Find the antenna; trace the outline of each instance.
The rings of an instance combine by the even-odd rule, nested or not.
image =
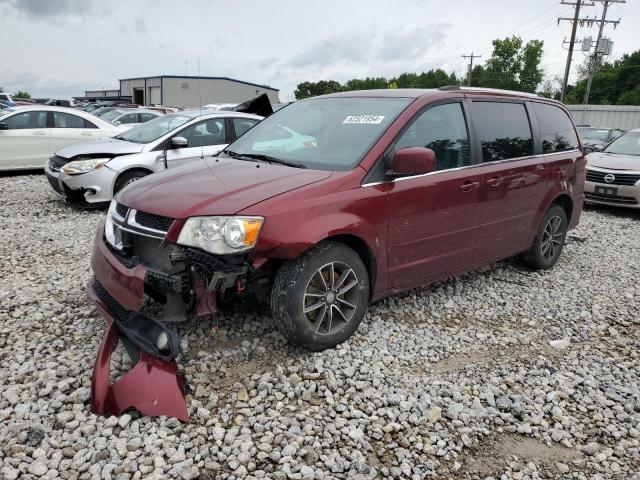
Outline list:
[[[197,61],[198,65],[198,84],[199,106],[199,115],[202,116],[202,105],[201,84],[201,77],[200,64],[200,60],[199,56]],[[203,160],[204,156],[204,149],[203,140],[201,143],[201,157]],[[206,124],[205,127],[206,129]]]

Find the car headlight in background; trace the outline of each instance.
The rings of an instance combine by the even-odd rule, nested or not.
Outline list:
[[[240,252],[253,248],[257,241],[264,219],[260,217],[217,216],[213,217],[194,217],[187,220],[181,230],[177,243],[183,245],[197,247],[215,254],[227,254]]]
[[[108,158],[95,158],[97,159],[78,160],[69,162],[61,168],[61,171],[66,174],[73,175],[81,174],[90,172],[102,167],[109,161],[112,159]]]

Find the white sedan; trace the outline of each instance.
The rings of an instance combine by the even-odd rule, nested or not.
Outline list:
[[[85,140],[102,139],[112,137],[122,132],[125,128],[115,126],[99,118],[85,112],[73,109],[40,105],[15,107],[0,111],[0,170],[27,169],[41,169],[53,153],[65,146]]]

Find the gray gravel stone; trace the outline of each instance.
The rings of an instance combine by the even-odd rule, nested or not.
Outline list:
[[[93,235],[105,211],[83,211],[67,207],[48,193],[43,174],[0,177],[0,230],[0,386],[0,478],[122,479],[209,478],[274,478],[308,480],[478,478],[537,480],[544,478],[639,480],[640,450],[640,254],[640,213],[587,208],[578,229],[571,232],[559,264],[550,271],[531,272],[512,259],[430,286],[372,304],[356,335],[338,348],[312,354],[287,345],[270,318],[252,313],[219,315],[213,324],[205,321],[175,325],[187,350],[179,362],[193,393],[187,396],[192,421],[184,425],[174,419],[124,416],[99,417],[89,412],[90,375],[105,323],[85,297]],[[120,346],[112,358],[114,378],[131,366]]]

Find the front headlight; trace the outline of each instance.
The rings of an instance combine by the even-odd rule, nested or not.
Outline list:
[[[111,159],[109,158],[96,158],[98,159],[79,160],[70,162],[63,166],[61,169],[62,172],[70,175],[75,175],[90,172],[102,167]]]
[[[240,252],[253,248],[257,241],[264,219],[260,217],[236,217],[216,216],[214,217],[194,217],[187,220],[181,230],[177,243],[183,245],[197,247],[215,254],[228,254]]]

